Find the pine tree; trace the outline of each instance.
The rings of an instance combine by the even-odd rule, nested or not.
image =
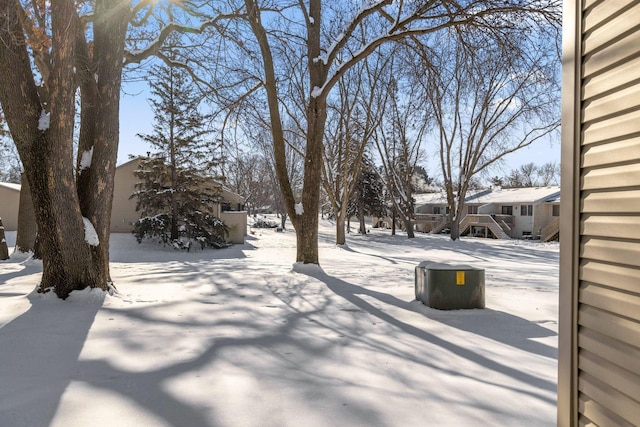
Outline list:
[[[381,179],[379,173],[375,170],[375,166],[369,158],[363,157],[360,173],[349,202],[349,206],[347,211],[348,217],[355,215],[359,220],[359,232],[366,235],[366,229],[364,219],[365,215],[372,215],[382,217],[386,215],[386,208],[384,200],[384,184]]]
[[[206,175],[203,171],[211,171],[220,161],[211,154],[216,152],[212,142],[207,141],[207,117],[199,111],[200,98],[191,85],[186,72],[179,68],[163,65],[154,67],[151,72],[151,93],[155,97],[149,100],[154,110],[153,133],[137,135],[157,150],[141,160],[140,166],[134,173],[140,181],[133,196],[137,198],[136,210],[141,212],[141,218],[135,223],[133,232],[139,243],[145,238],[154,239],[179,249],[189,249],[193,241],[199,242],[202,247],[221,247],[226,246],[224,236],[227,230],[224,225],[215,215],[215,206],[218,201],[221,187],[210,174]]]

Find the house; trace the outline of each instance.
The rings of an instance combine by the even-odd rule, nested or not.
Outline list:
[[[559,234],[560,187],[555,186],[539,187],[504,189],[499,188],[479,191],[469,194],[465,199],[465,214],[460,223],[460,235],[468,234],[479,237],[539,239],[545,241],[557,238]],[[430,193],[416,196],[415,230],[435,234],[450,226],[448,222],[449,208],[445,193]]]
[[[560,186],[555,186],[542,187],[514,188],[504,189],[500,188],[470,196],[465,201],[467,216],[461,220],[460,227],[461,235],[468,232],[474,236],[488,237],[492,235],[499,238],[516,238],[549,240],[559,233],[559,226]]]
[[[0,182],[0,217],[2,220],[5,230],[9,231],[13,231],[17,230],[18,222],[18,217],[21,185],[19,184]]]
[[[562,427],[589,426],[640,426],[640,62],[640,2],[628,0],[614,1],[565,1],[563,13],[562,153],[562,193],[560,251],[557,426]]]
[[[134,222],[139,219],[140,215],[136,210],[136,198],[129,198],[135,190],[135,184],[139,181],[134,174],[139,165],[140,159],[134,159],[117,167],[114,182],[114,191],[111,221],[111,232],[118,233],[124,232],[129,234],[132,230]],[[215,215],[225,223],[229,229],[229,235],[227,239],[230,243],[244,243],[247,227],[247,213],[244,209],[244,198],[220,184],[216,183],[221,189],[221,202],[217,205]]]
[[[448,218],[449,212],[449,207],[446,194],[442,192],[430,193],[419,194],[414,196],[415,202],[415,218],[414,222],[416,231],[435,234],[439,233],[449,226]],[[476,196],[490,192],[492,190],[481,190],[472,192],[468,194],[467,199]]]

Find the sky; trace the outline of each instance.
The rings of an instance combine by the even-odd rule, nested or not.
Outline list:
[[[288,427],[365,426],[369,427],[468,426],[477,425],[547,427],[556,426],[558,315],[558,243],[468,238],[453,243],[447,235],[391,236],[389,230],[372,229],[368,235],[348,234],[346,246],[335,246],[335,223],[320,219],[320,268],[294,264],[296,237],[291,228],[279,233],[272,229],[251,229],[245,243],[220,250],[180,252],[147,242],[138,245],[130,233],[113,233],[110,241],[111,275],[118,292],[107,296],[99,291],[74,291],[67,301],[35,292],[43,264],[16,254],[0,264],[0,426],[101,427]],[[485,270],[485,309],[437,310],[415,300],[414,269],[427,255],[430,262],[471,265]],[[15,232],[8,232],[9,247],[15,243]]]
[[[153,112],[148,101],[150,95],[147,83],[140,82],[133,84],[126,84],[121,100],[120,113],[120,143],[118,155],[118,165],[129,161],[129,155],[145,155],[148,151],[152,150],[148,143],[143,142],[136,134],[141,133],[148,133],[152,132]],[[532,162],[540,166],[549,162],[560,163],[560,145],[559,132],[555,134],[557,140],[544,139],[536,142],[530,146],[522,149],[505,157],[504,162],[492,171],[491,176],[502,176],[524,164]],[[438,167],[438,160],[431,158],[426,166],[427,170]]]

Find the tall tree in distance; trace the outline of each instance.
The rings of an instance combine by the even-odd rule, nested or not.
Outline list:
[[[382,217],[386,216],[386,206],[384,198],[385,191],[384,184],[370,156],[365,155],[362,160],[360,172],[357,178],[355,186],[350,198],[347,213],[348,217],[355,216],[358,218],[359,226],[358,232],[361,234],[367,234],[365,219],[365,215],[370,215],[378,217]]]
[[[425,100],[412,91],[411,87],[402,87],[394,77],[389,80],[388,90],[391,94],[388,99],[385,118],[375,135],[375,142],[382,165],[383,180],[386,184],[388,194],[392,195],[393,211],[399,214],[407,233],[408,238],[415,238],[412,222],[415,211],[413,194],[414,190],[414,178],[416,166],[421,159],[423,138],[430,124],[429,105]]]
[[[137,208],[143,217],[134,224],[134,233],[140,242],[145,237],[157,238],[163,242],[181,248],[190,241],[197,240],[205,246],[220,247],[224,242],[220,222],[215,216],[215,203],[219,200],[220,184],[214,184],[212,173],[218,168],[219,160],[214,153],[220,153],[207,136],[211,133],[207,128],[210,120],[200,111],[201,97],[192,84],[186,71],[169,65],[162,64],[153,67],[150,72],[151,104],[154,111],[153,133],[138,135],[156,150],[149,157],[141,159],[139,167],[134,173],[140,180],[134,195],[137,199]]]
[[[429,100],[437,125],[435,136],[439,142],[440,164],[450,210],[451,240],[459,239],[459,224],[464,214],[464,200],[475,179],[505,156],[551,134],[560,126],[559,56],[555,48],[558,35],[554,28],[547,28],[547,32],[532,34],[516,25],[500,43],[492,44],[484,33],[474,30],[436,41],[427,48],[423,47],[415,57],[422,61],[422,69],[432,78],[416,77],[415,86],[422,86],[425,96]]]
[[[336,222],[336,245],[346,244],[345,225],[350,199],[360,175],[362,159],[367,146],[371,144],[374,132],[382,120],[386,95],[384,88],[378,88],[379,81],[390,61],[390,57],[380,54],[373,54],[352,69],[338,82],[335,95],[328,100],[328,119],[323,155],[324,159],[322,173],[324,189],[333,211]]]

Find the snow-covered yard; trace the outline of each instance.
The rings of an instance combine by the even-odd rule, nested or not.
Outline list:
[[[247,237],[247,243],[216,251],[177,252],[148,244],[138,245],[130,234],[115,234],[111,239],[112,275],[119,293],[109,297],[97,291],[74,292],[66,302],[32,292],[38,282],[41,263],[16,259],[0,263],[0,427],[45,426],[185,426],[190,427],[245,426],[553,426],[556,419],[558,244],[470,239],[452,243],[447,236],[418,235],[413,241],[375,229],[367,236],[349,235],[345,248],[333,245],[333,224],[322,219],[320,249],[322,270],[295,265],[295,233],[263,229]],[[414,267],[423,260],[472,264],[486,269],[486,310],[433,310],[414,300]]]

